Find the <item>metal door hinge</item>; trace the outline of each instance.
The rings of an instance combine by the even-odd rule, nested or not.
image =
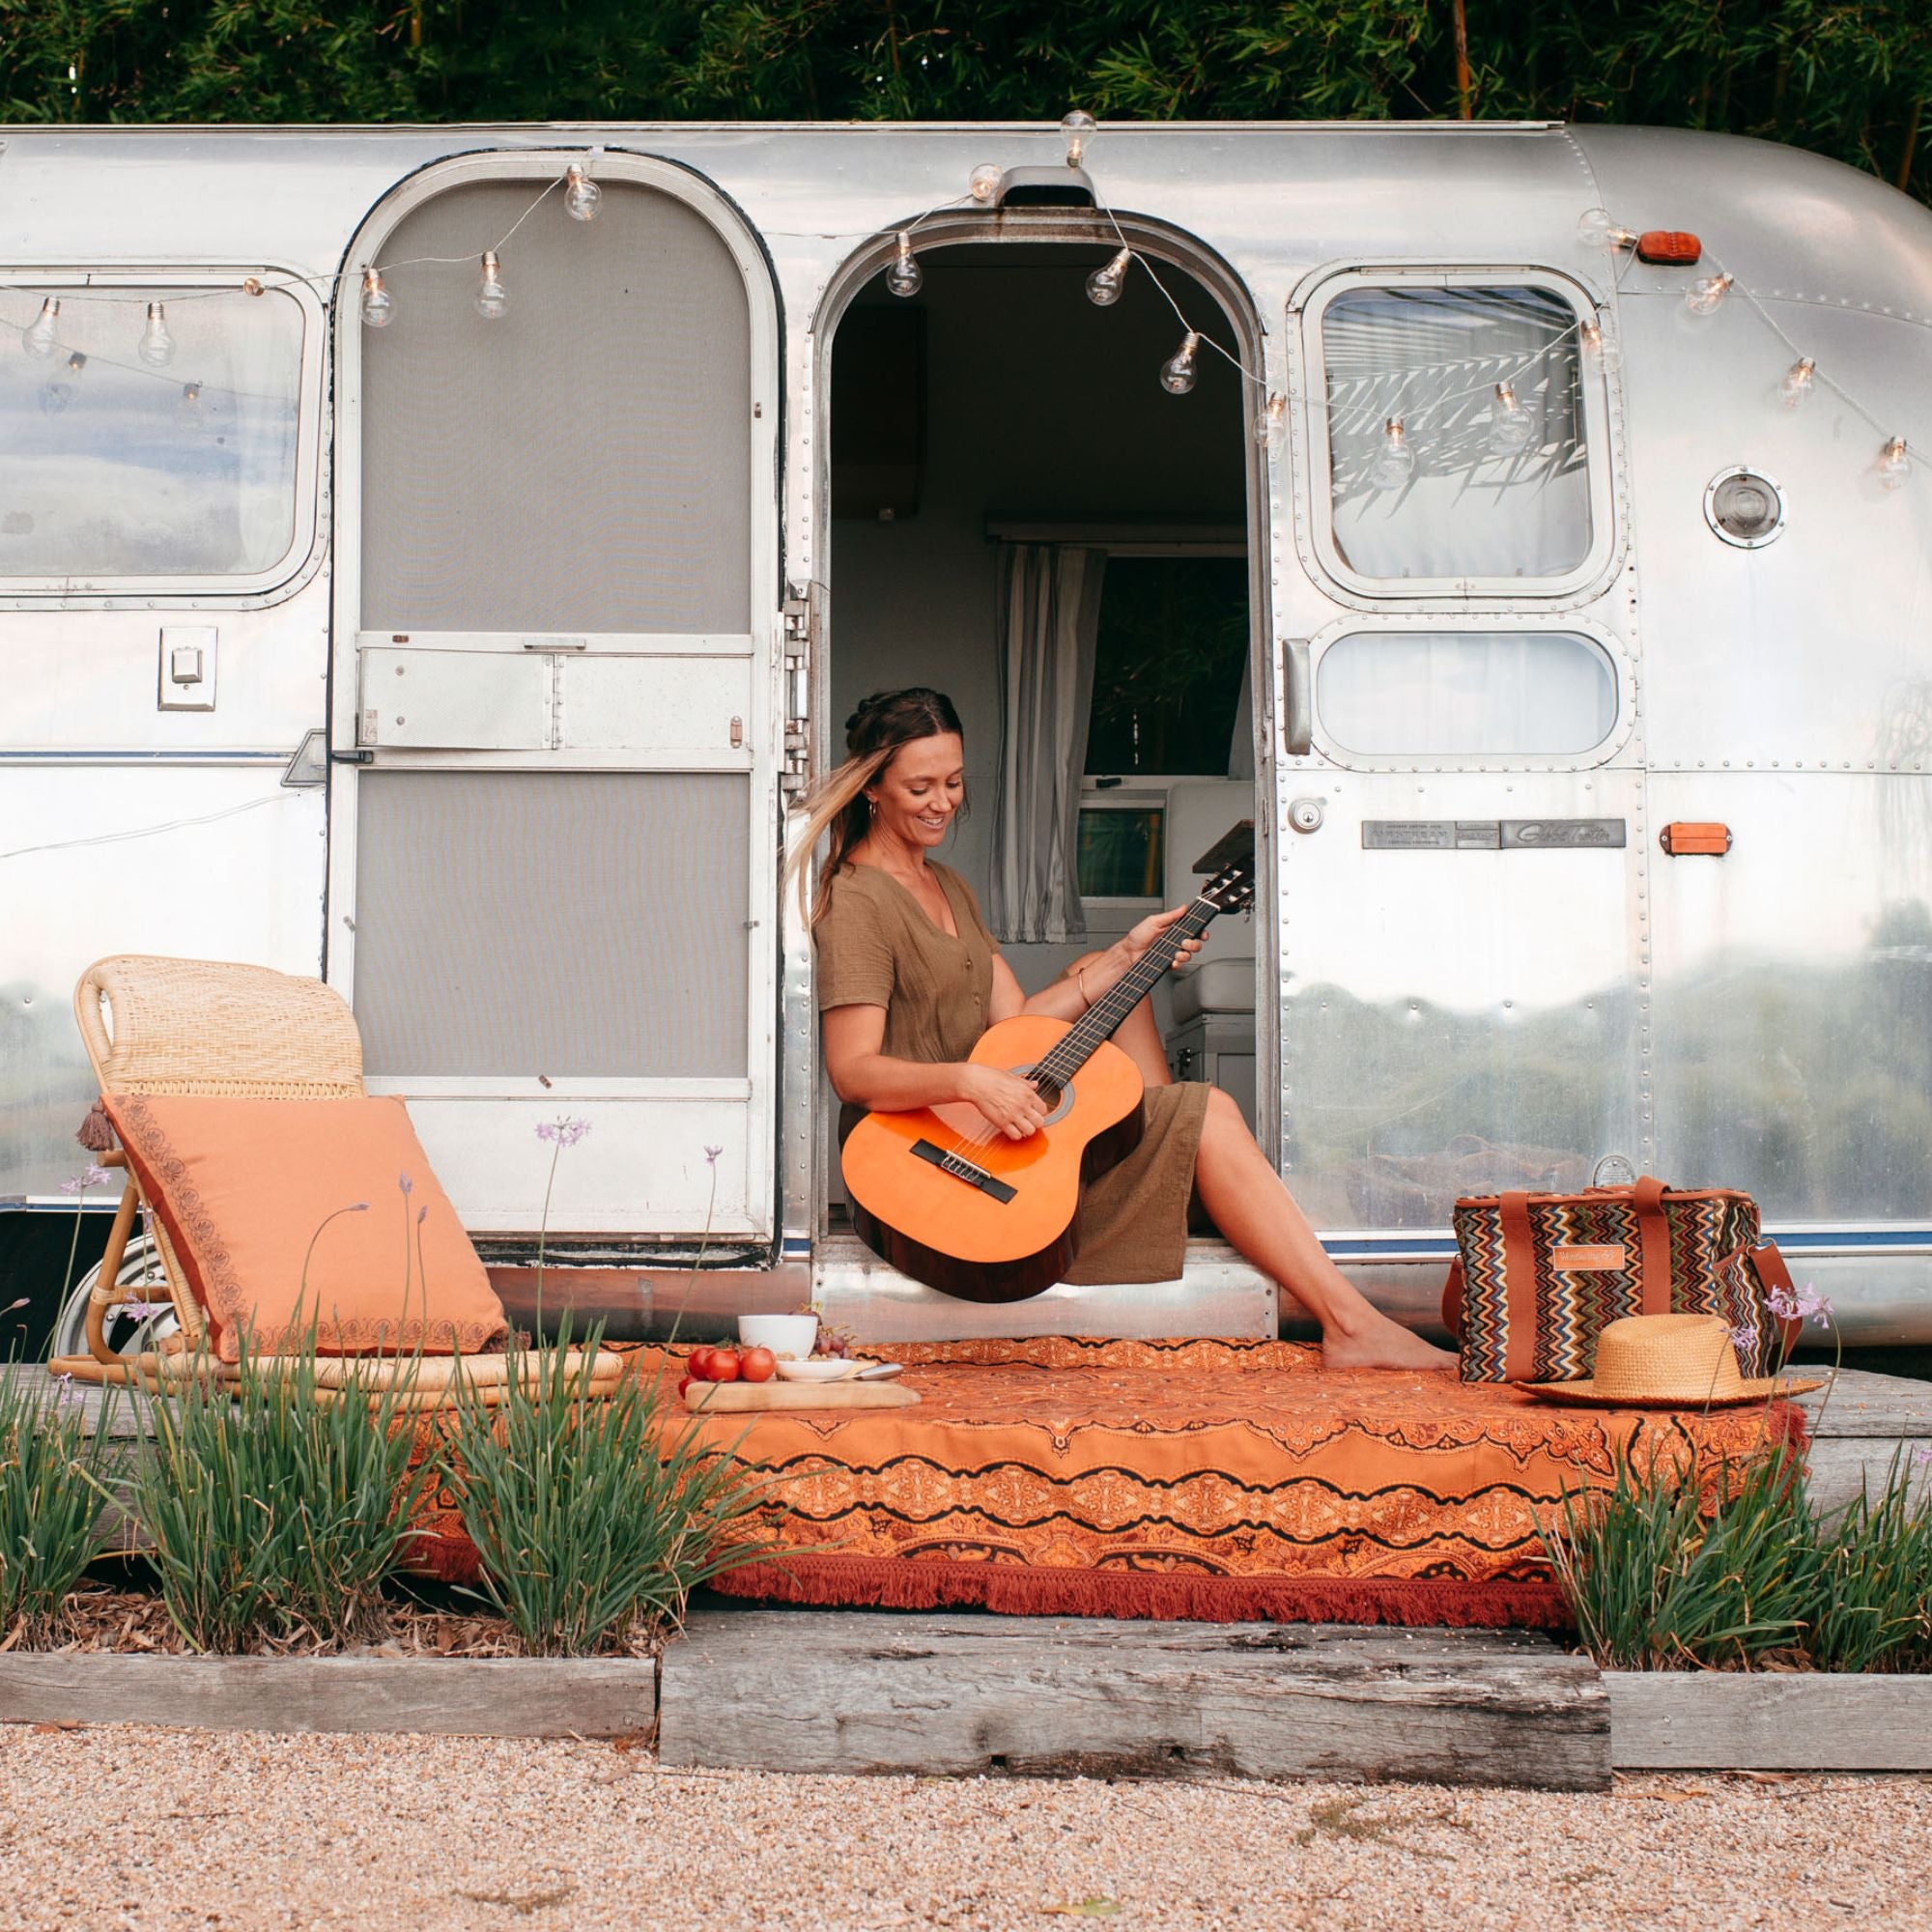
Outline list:
[[[788,583],[782,609],[781,645],[784,676],[782,760],[780,778],[781,791],[787,800],[795,799],[809,786],[810,775],[810,697],[811,667],[822,633],[825,585],[815,581]]]

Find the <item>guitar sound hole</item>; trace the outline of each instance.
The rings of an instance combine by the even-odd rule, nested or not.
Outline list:
[[[1049,1077],[1041,1075],[1032,1065],[1013,1066],[1009,1070],[1034,1086],[1048,1108],[1047,1126],[1065,1117],[1073,1103],[1074,1088],[1070,1085],[1064,1088]]]

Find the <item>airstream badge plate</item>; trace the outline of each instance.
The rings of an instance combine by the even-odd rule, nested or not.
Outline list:
[[[1362,842],[1364,849],[1455,849],[1459,850],[1619,848],[1626,846],[1626,822],[1618,818],[1548,818],[1499,821],[1404,820],[1365,820],[1362,825]]]

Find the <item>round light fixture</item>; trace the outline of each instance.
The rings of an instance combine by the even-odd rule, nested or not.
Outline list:
[[[1704,513],[1711,529],[1721,540],[1738,548],[1759,549],[1775,540],[1784,529],[1785,508],[1782,494],[1776,482],[1747,466],[1739,465],[1721,471],[1708,484],[1704,497]]]

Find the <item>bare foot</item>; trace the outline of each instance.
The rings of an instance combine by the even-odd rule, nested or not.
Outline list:
[[[1355,1333],[1326,1332],[1321,1343],[1324,1366],[1339,1369],[1388,1369],[1445,1372],[1457,1369],[1458,1356],[1431,1345],[1380,1313],[1372,1311],[1368,1323]]]

